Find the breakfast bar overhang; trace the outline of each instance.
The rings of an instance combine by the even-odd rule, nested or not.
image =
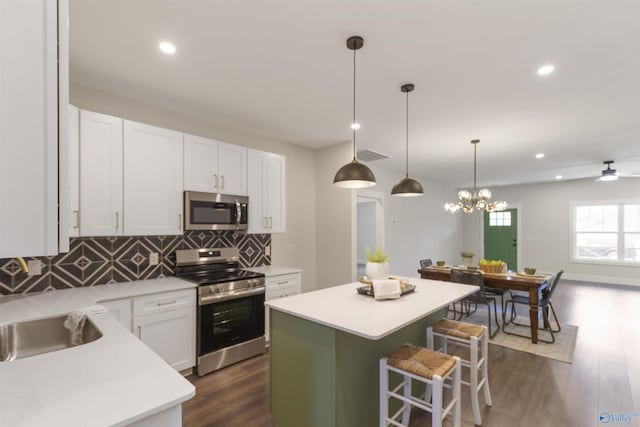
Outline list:
[[[398,299],[379,301],[357,293],[358,282],[328,288],[266,303],[270,309],[270,407],[277,427],[349,427],[378,425],[378,360],[406,342],[424,346],[426,327],[445,316],[448,305],[477,291],[479,287],[424,279],[404,278],[416,286],[415,291]]]

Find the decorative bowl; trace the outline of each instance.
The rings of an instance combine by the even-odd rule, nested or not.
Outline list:
[[[534,275],[536,272],[536,268],[534,268],[526,267],[525,269],[524,267],[524,272],[529,275]]]
[[[445,266],[445,261],[436,261],[436,265],[439,266]]]
[[[478,266],[470,265],[471,266],[467,266],[467,270],[472,271],[476,271],[478,270]]]

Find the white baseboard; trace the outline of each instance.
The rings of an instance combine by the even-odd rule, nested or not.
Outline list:
[[[567,273],[562,276],[563,279],[580,281],[601,283],[623,285],[631,286],[640,287],[640,280],[627,278],[604,276],[585,275],[577,274],[573,274]]]

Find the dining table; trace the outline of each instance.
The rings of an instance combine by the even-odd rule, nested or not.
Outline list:
[[[538,304],[548,287],[548,282],[551,276],[546,274],[530,275],[510,271],[505,273],[488,273],[481,270],[483,274],[483,278],[484,284],[488,287],[509,290],[523,291],[528,293],[529,299],[529,312],[532,343],[538,344]],[[422,279],[449,281],[451,269],[459,267],[444,266],[431,266],[417,270]],[[458,268],[465,269],[467,267],[460,267]]]

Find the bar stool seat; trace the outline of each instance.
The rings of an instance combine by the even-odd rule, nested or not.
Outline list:
[[[453,423],[455,427],[459,427],[461,422],[460,394],[461,380],[460,357],[452,356],[410,344],[406,344],[380,360],[380,427],[392,426],[405,427],[409,425],[411,406],[415,406],[432,413],[432,426],[437,427],[442,426],[442,420],[451,413],[453,417]],[[427,385],[427,390],[431,389],[433,394],[433,401],[424,400],[412,395],[412,380],[421,382]],[[394,390],[389,390],[389,372],[394,372],[402,375],[403,380]],[[402,402],[402,406],[393,416],[389,417],[389,401],[392,397]],[[452,389],[452,397],[447,406],[443,409],[443,395],[444,388]],[[402,389],[402,394],[397,393]],[[400,414],[402,419],[398,421]]]
[[[479,405],[478,392],[483,389],[485,402],[488,407],[492,405],[488,374],[488,331],[486,326],[446,319],[442,319],[435,324],[427,328],[427,349],[441,351],[446,354],[448,350],[448,345],[450,341],[469,348],[470,360],[461,359],[461,365],[470,369],[469,383],[461,380],[461,384],[469,386],[475,425],[482,425]],[[441,337],[443,346],[439,348],[434,347],[434,337]],[[481,371],[481,380],[478,376]]]

